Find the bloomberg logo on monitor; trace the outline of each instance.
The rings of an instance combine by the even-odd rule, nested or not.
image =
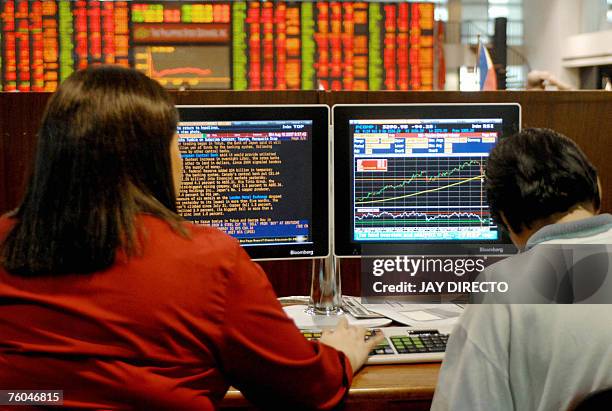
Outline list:
[[[290,250],[290,255],[295,256],[312,256],[314,255],[314,251],[312,250]]]

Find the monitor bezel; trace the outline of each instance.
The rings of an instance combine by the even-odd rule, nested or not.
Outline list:
[[[329,213],[329,205],[330,197],[328,189],[330,172],[328,165],[330,161],[329,138],[330,108],[326,105],[176,105],[179,115],[180,121],[269,120],[313,120],[312,137],[312,172],[311,181],[313,181],[312,192],[313,199],[311,232],[312,244],[306,244],[255,246],[243,247],[253,260],[265,261],[270,260],[303,259],[324,258],[330,254]],[[317,167],[317,164],[324,164],[324,167]],[[318,185],[314,182],[326,182]]]
[[[350,137],[349,120],[386,118],[390,119],[407,118],[419,119],[436,118],[503,118],[503,139],[521,130],[521,106],[517,103],[408,103],[406,104],[337,104],[332,107],[332,121],[334,140],[334,213],[333,222],[334,242],[334,255],[340,257],[357,257],[368,255],[388,256],[393,255],[507,255],[516,253],[516,248],[512,243],[507,232],[502,229],[500,239],[493,241],[464,241],[460,242],[444,241],[387,242],[375,243],[357,242],[353,240],[351,177],[353,155]]]

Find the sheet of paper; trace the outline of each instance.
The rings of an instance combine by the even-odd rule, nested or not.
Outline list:
[[[363,304],[367,309],[378,313],[397,322],[417,328],[435,328],[445,332],[450,332],[463,312],[463,308],[455,304],[410,304],[394,302],[390,302],[382,304]]]
[[[298,328],[305,329],[323,329],[335,327],[340,318],[345,317],[351,325],[356,325],[367,328],[374,328],[388,326],[391,322],[391,320],[387,318],[361,319],[356,319],[349,314],[337,315],[312,315],[307,313],[308,305],[292,305],[283,307],[283,309],[288,316],[293,320]]]
[[[419,311],[406,311],[401,313],[403,314],[412,320],[417,321],[424,321],[441,320],[442,318],[425,311]]]

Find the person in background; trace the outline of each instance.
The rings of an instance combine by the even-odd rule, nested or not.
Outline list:
[[[602,79],[602,89],[606,91],[612,91],[612,80],[610,76],[604,75]]]
[[[550,411],[569,410],[592,391],[612,386],[612,328],[609,321],[612,316],[611,293],[612,275],[612,214],[600,214],[600,186],[596,170],[578,146],[567,137],[548,129],[525,129],[516,135],[500,142],[491,152],[485,173],[489,203],[495,220],[509,231],[512,241],[522,252],[489,267],[481,275],[483,281],[508,282],[509,295],[483,301],[497,304],[469,304],[450,336],[431,410],[517,410]],[[549,304],[553,302],[603,302],[608,304]],[[569,254],[572,267],[558,270]],[[561,256],[560,260],[549,259],[550,256]],[[547,304],[525,304],[535,302]]]
[[[528,73],[527,80],[527,90],[547,90],[554,89],[562,91],[573,90],[574,88],[570,85],[556,78],[554,75],[547,71],[533,70]]]
[[[63,390],[64,407],[112,409],[215,410],[231,383],[250,400],[261,407],[330,409],[344,399],[355,371],[360,369],[378,338],[364,343],[365,330],[341,322],[334,332],[325,333],[320,342],[308,342],[284,313],[264,272],[251,260],[235,240],[215,229],[189,224],[176,215],[175,198],[180,186],[182,162],[176,135],[177,113],[169,96],[159,84],[136,71],[112,66],[99,66],[74,73],[59,88],[48,103],[39,133],[35,167],[20,208],[0,219],[0,389]]]

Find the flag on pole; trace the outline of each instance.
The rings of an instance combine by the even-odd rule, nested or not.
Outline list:
[[[483,43],[479,41],[478,63],[480,86],[480,91],[488,91],[497,90],[497,78],[492,59],[487,49]]]

